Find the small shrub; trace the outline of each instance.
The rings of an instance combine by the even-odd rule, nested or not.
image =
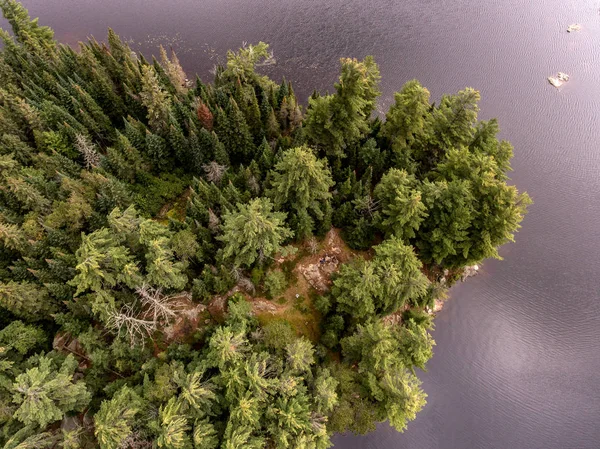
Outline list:
[[[265,275],[264,270],[262,267],[256,267],[252,269],[251,274],[251,280],[254,285],[260,285]]]
[[[267,294],[271,299],[276,297],[280,295],[284,292],[287,287],[287,280],[285,274],[281,271],[269,271],[265,277],[264,282],[264,288]]]
[[[296,335],[291,325],[285,320],[278,319],[267,324],[263,327],[264,331],[264,342],[266,346],[275,349],[283,350],[287,345],[296,339]]]

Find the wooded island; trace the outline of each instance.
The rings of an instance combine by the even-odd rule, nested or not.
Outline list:
[[[380,75],[373,58],[341,60],[341,74],[333,94],[313,93],[304,109],[287,80],[278,84],[254,70],[270,53],[263,42],[227,54],[227,64],[217,67],[213,83],[188,80],[175,54],[150,61],[133,51],[110,29],[107,44],[91,40],[75,49],[57,43],[50,28],[38,25],[15,0],[0,0],[0,6],[13,32],[0,31],[4,45],[0,53],[0,442],[4,449],[55,448],[147,449],[328,448],[333,432],[367,433],[384,420],[401,432],[426,402],[416,373],[432,355],[432,309],[467,267],[498,255],[497,247],[512,240],[531,199],[507,183],[513,149],[507,141],[499,141],[497,120],[477,121],[479,93],[469,88],[431,104],[429,91],[414,80],[404,84],[384,118],[374,116]]]

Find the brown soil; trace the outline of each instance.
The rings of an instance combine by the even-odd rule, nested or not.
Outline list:
[[[183,292],[178,297],[173,298],[177,311],[177,315],[174,321],[168,326],[162,329],[164,341],[167,344],[174,342],[182,343],[201,326],[205,324],[205,320],[209,319],[209,315],[206,306],[201,304],[195,304],[192,300],[191,295],[187,292]]]
[[[361,254],[365,257],[365,253],[352,251],[342,240],[338,229],[332,228],[322,241],[318,242],[314,254],[308,253],[307,243],[303,246],[299,246],[299,255],[296,259],[292,274],[295,279],[283,294],[271,301],[263,297],[253,297],[246,295],[247,299],[252,303],[254,312],[262,325],[277,319],[284,319],[292,325],[298,334],[303,335],[315,342],[318,341],[320,329],[320,315],[314,306],[311,298],[328,290],[331,284],[331,276],[338,270],[341,263],[345,263]],[[275,268],[280,268],[287,260],[278,260]]]
[[[282,319],[290,323],[299,335],[303,335],[315,342],[319,339],[321,315],[314,307],[312,298],[327,291],[331,284],[331,276],[338,270],[341,263],[345,263],[360,255],[366,258],[371,256],[366,252],[352,251],[342,240],[338,229],[332,228],[316,246],[313,254],[309,253],[308,243],[296,245],[298,252],[294,255],[278,259],[272,269],[284,271],[284,265],[293,264],[290,275],[293,280],[283,293],[272,300],[260,295],[245,292],[237,286],[222,295],[214,296],[207,306],[197,305],[190,300],[181,307],[184,311],[173,324],[164,330],[166,342],[182,341],[199,327],[202,327],[212,321],[223,322],[225,318],[228,299],[236,293],[242,294],[252,305],[252,311],[262,325]]]

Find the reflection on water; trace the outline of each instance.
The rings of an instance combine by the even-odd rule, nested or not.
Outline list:
[[[89,35],[104,39],[108,25],[142,51],[155,54],[159,44],[176,49],[190,76],[195,71],[205,78],[227,49],[262,40],[271,43],[279,64],[261,69],[272,77],[292,79],[297,95],[306,98],[314,88],[331,91],[341,56],[361,57],[372,53],[380,65],[382,77],[381,105],[385,110],[404,81],[417,77],[436,97],[469,86],[482,90],[481,117],[499,117],[503,137],[510,139],[516,149],[513,178],[520,188],[529,191],[535,202],[514,245],[503,248],[504,261],[485,262],[482,274],[453,289],[453,298],[436,320],[436,354],[422,378],[429,397],[427,406],[402,436],[383,424],[376,433],[365,437],[336,436],[336,449],[373,448],[449,449],[478,448],[598,449],[600,442],[600,391],[597,374],[600,370],[600,289],[597,281],[600,270],[600,130],[598,118],[600,106],[600,18],[597,1],[589,0],[499,0],[491,3],[478,0],[326,0],[167,0],[24,0],[31,13],[55,29],[59,39],[72,45]],[[558,91],[547,83],[546,77],[559,71],[572,75],[569,82]],[[581,32],[566,34],[568,23],[582,23]]]

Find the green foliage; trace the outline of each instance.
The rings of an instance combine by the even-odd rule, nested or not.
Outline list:
[[[355,361],[358,365],[358,372],[367,391],[367,397],[376,404],[377,413],[389,420],[390,424],[399,431],[405,430],[408,421],[415,419],[417,413],[424,405],[426,396],[420,388],[420,382],[411,370],[413,366],[422,366],[425,360],[430,358],[433,341],[424,330],[412,325],[408,328],[396,329],[378,322],[374,322],[363,326],[358,326],[356,333],[342,340],[343,353],[349,362]],[[419,338],[409,341],[405,338],[407,333],[411,336],[417,333]]]
[[[292,343],[296,337],[293,329],[287,321],[281,319],[277,319],[270,322],[264,326],[264,342],[267,347],[279,350],[283,350],[287,345]]]
[[[69,355],[59,368],[52,359],[44,357],[39,358],[37,365],[17,376],[12,386],[13,401],[18,407],[13,416],[26,425],[36,425],[43,428],[48,424],[61,419],[66,412],[83,410],[90,401],[90,393],[86,390],[85,382],[73,382],[73,376],[77,363],[72,355]]]
[[[379,94],[378,83],[380,78],[379,70],[372,57],[368,56],[361,63],[355,59],[341,58],[341,73],[339,81],[335,86],[336,91],[334,95],[311,97],[304,125],[307,137],[321,148],[329,155],[343,157],[347,147],[365,136],[369,128],[368,120],[375,107],[375,100]]]
[[[353,264],[347,264],[342,266],[332,288],[332,293],[337,303],[337,310],[347,314],[360,321],[376,316],[386,315],[396,311],[409,301],[416,301],[426,293],[429,282],[421,271],[422,265],[411,247],[404,244],[399,238],[394,236],[375,247],[375,256],[371,261],[359,260]]]
[[[111,400],[103,401],[98,412],[94,415],[95,434],[101,449],[118,449],[127,437],[131,435],[133,430],[135,416],[140,412],[140,398],[131,390],[127,387],[123,387],[115,394]]]
[[[372,59],[341,59],[341,73],[333,95],[312,94],[305,115],[290,81],[277,83],[257,73],[258,67],[274,62],[266,44],[249,45],[227,55],[226,67],[217,66],[213,85],[198,80],[192,89],[176,56],[161,49],[160,61],[137,55],[110,29],[106,45],[92,39],[75,50],[54,42],[52,30],[38,24],[16,0],[0,0],[0,7],[13,32],[0,31],[0,287],[0,447],[15,448],[154,447],[169,449],[299,448],[326,449],[332,432],[368,432],[385,419],[401,431],[426,401],[415,372],[424,368],[433,351],[428,311],[467,265],[498,255],[497,247],[513,239],[531,199],[507,184],[513,147],[497,138],[497,121],[477,121],[479,92],[468,88],[431,105],[429,92],[416,81],[409,81],[398,93],[384,120],[372,117],[378,95],[379,69]],[[303,292],[297,299],[264,313],[254,295],[279,296],[299,275],[294,254],[308,236],[326,234],[334,223],[350,248],[370,251],[361,258],[343,248],[331,249],[342,261],[329,293]],[[423,273],[440,274],[449,268],[445,283],[431,283]]]
[[[264,282],[264,287],[270,298],[276,298],[284,292],[288,285],[286,276],[284,272],[280,271],[269,271],[266,275]]]
[[[253,199],[248,205],[237,204],[237,212],[226,213],[223,217],[223,235],[217,238],[225,243],[222,256],[226,260],[231,260],[235,266],[252,266],[256,261],[261,262],[266,258],[270,258],[281,249],[282,243],[294,233],[284,226],[286,214],[273,211],[273,206],[269,199],[262,198]]]
[[[278,208],[282,208],[291,213],[290,220],[298,238],[310,236],[315,228],[315,224],[321,224],[327,219],[326,215],[331,195],[329,191],[334,183],[324,160],[320,160],[306,147],[297,147],[284,152],[272,171],[271,183],[272,187],[268,194]]]
[[[381,226],[385,233],[389,235],[394,235],[402,239],[408,240],[415,237],[420,225],[427,214],[426,208],[421,199],[421,194],[414,176],[409,175],[404,171],[396,169],[391,169],[382,178],[380,182],[376,187],[374,193],[375,197],[380,203],[382,215]]]

